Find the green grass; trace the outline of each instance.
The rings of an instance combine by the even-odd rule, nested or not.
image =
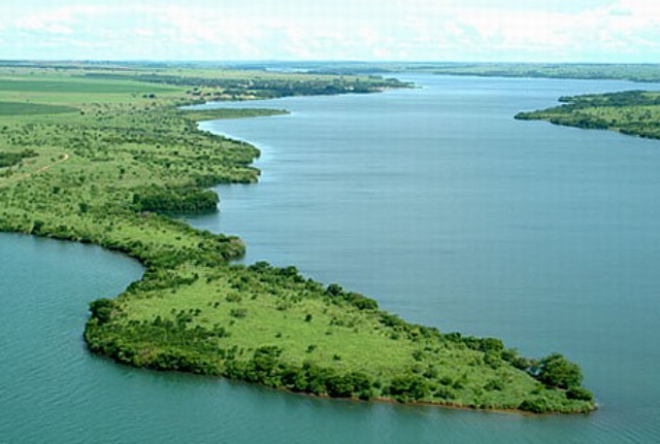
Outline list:
[[[9,102],[0,102],[0,116],[30,115],[43,114],[56,114],[73,112],[77,112],[79,110],[72,107],[40,104]]]
[[[376,302],[332,285],[327,287],[299,275],[294,268],[277,269],[262,263],[247,267],[228,263],[245,252],[240,238],[197,230],[167,215],[154,212],[161,208],[195,208],[213,201],[203,190],[216,183],[256,183],[259,172],[249,165],[260,154],[255,147],[197,130],[197,119],[277,114],[272,110],[230,110],[182,111],[177,106],[227,92],[220,85],[182,88],[154,97],[121,93],[115,77],[95,93],[77,91],[78,76],[71,79],[71,88],[40,95],[43,107],[68,103],[81,111],[76,113],[18,114],[3,118],[0,145],[6,153],[30,153],[31,158],[7,154],[9,160],[0,172],[0,229],[100,245],[138,259],[146,268],[145,276],[112,301],[96,300],[84,335],[90,350],[134,366],[217,375],[294,391],[352,398],[382,398],[481,408],[515,408],[530,406],[540,411],[572,412],[593,410],[593,402],[568,399],[564,390],[543,386],[526,371],[535,364],[504,349],[500,341],[464,337],[410,324],[378,309]],[[40,71],[39,81],[14,68],[10,77],[27,76],[26,82],[62,83],[80,72]],[[303,77],[277,76],[285,84],[304,83],[291,95],[325,88],[316,77],[307,86]],[[259,94],[246,80],[244,89],[231,93],[244,97]],[[187,80],[214,76],[206,71]],[[180,71],[161,71],[168,76],[181,76]],[[0,95],[6,103],[12,95],[4,91]],[[150,197],[149,211],[145,211],[145,195]],[[133,88],[133,80],[126,80],[126,90]],[[261,91],[265,98],[273,94],[271,89]],[[323,79],[333,86],[338,78]],[[352,88],[344,77],[343,87]]]
[[[72,78],[53,79],[41,77],[36,79],[10,78],[0,79],[0,92],[18,92],[72,94],[131,94],[168,92],[174,88],[168,87],[136,82],[118,81],[102,81]]]

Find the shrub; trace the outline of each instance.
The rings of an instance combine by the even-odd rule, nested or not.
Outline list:
[[[593,401],[593,394],[588,390],[581,387],[573,387],[566,392],[566,397],[570,400],[589,401]]]
[[[91,302],[89,308],[93,319],[97,319],[98,323],[101,324],[108,322],[111,319],[113,310],[116,308],[115,303],[109,299],[103,298]]]
[[[165,213],[195,213],[209,211],[215,211],[219,202],[219,197],[213,190],[205,190],[196,186],[189,185],[187,186],[169,186],[164,188],[153,186],[143,188],[136,192],[133,197],[133,201],[136,211],[149,211]]]
[[[502,380],[498,379],[493,379],[488,382],[484,387],[485,390],[490,391],[501,391],[505,388],[505,384]]]
[[[234,309],[230,309],[230,316],[234,317],[235,318],[245,318],[247,315],[247,309],[243,308],[238,308]]]
[[[556,387],[566,389],[574,387],[579,387],[582,381],[582,375],[580,367],[576,364],[569,361],[563,355],[555,353],[541,359],[539,365],[538,380],[551,387]]]
[[[531,400],[526,400],[521,403],[518,408],[520,410],[538,414],[545,413],[552,411],[551,405],[546,399],[542,398],[538,398]]]
[[[429,395],[430,388],[427,381],[423,378],[419,376],[410,374],[412,375],[398,376],[392,379],[389,389],[389,393],[400,401],[405,401],[409,399],[418,400],[423,399]]]

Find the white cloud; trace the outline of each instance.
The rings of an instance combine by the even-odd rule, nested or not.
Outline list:
[[[10,53],[4,45],[0,50],[0,57],[71,57],[71,53],[86,58],[132,58],[279,59],[294,58],[319,59],[529,60],[588,61],[651,61],[660,38],[660,21],[657,17],[658,2],[649,0],[604,0],[581,2],[565,0],[525,2],[510,0],[391,0],[385,1],[355,0],[341,3],[335,0],[281,0],[274,2],[251,0],[224,0],[220,2],[189,0],[185,5],[171,0],[135,4],[123,0],[102,4],[94,3],[35,8],[36,13],[1,19],[0,38],[12,41],[19,34],[23,42]],[[39,54],[40,49],[48,46],[50,53]]]
[[[19,29],[29,32],[33,32],[51,34],[73,34],[74,30],[70,27],[62,24],[54,23],[48,23],[36,20],[29,20],[29,19],[20,24]]]
[[[75,34],[74,28],[80,24],[81,18],[99,16],[110,11],[108,8],[100,5],[80,5],[75,6],[64,7],[52,10],[49,9],[23,17],[17,19],[14,24],[18,30],[32,32],[41,32],[49,34]]]

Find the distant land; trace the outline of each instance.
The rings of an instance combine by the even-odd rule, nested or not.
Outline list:
[[[545,78],[598,80],[628,80],[636,82],[660,82],[660,64],[558,63],[476,63],[454,62],[417,62],[413,63],[393,62],[384,62],[380,63],[366,62],[253,62],[232,64],[228,65],[236,68],[252,70],[284,70],[300,72],[333,74],[337,75],[364,74],[386,75],[404,72],[421,72],[442,75],[496,77],[537,78]]]
[[[514,116],[520,120],[545,120],[554,124],[589,129],[601,129],[615,131],[625,134],[655,139],[660,139],[660,93],[656,92],[632,91],[595,95],[587,95],[572,97],[561,97],[559,101],[565,103],[560,106],[540,111],[528,112],[522,112]]]

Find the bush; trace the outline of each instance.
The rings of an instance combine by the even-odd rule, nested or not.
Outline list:
[[[447,401],[452,400],[456,398],[456,395],[454,391],[449,388],[445,387],[440,387],[435,391],[434,395],[436,398]]]
[[[484,389],[488,391],[500,391],[504,390],[505,386],[505,384],[502,380],[498,379],[491,379],[484,387]]]
[[[552,387],[556,387],[566,389],[574,387],[579,387],[582,381],[582,375],[580,367],[576,364],[571,362],[560,354],[554,353],[540,360],[539,366],[538,379],[545,384]]]
[[[230,316],[234,317],[235,318],[245,318],[247,315],[247,309],[243,308],[238,308],[234,309],[230,309]]]
[[[162,188],[154,186],[142,188],[134,194],[133,201],[136,211],[148,211],[166,213],[197,213],[202,212],[215,211],[219,202],[219,197],[213,190],[207,190],[194,186],[170,186]]]
[[[35,157],[38,155],[34,150],[24,150],[21,152],[0,152],[0,168],[11,166],[21,162],[24,158]]]
[[[550,404],[546,399],[542,398],[538,398],[536,399],[523,401],[519,406],[518,409],[524,411],[538,414],[551,412],[553,410]]]
[[[422,377],[414,375],[406,375],[404,376],[399,376],[392,379],[389,389],[389,393],[400,401],[405,401],[409,399],[417,400],[421,400],[429,395],[430,389],[427,381]]]
[[[593,401],[593,394],[588,390],[581,387],[573,387],[566,392],[566,397],[570,400],[589,401]]]
[[[89,307],[91,314],[92,318],[97,320],[100,325],[107,322],[111,319],[113,310],[116,308],[115,303],[109,299],[103,298],[91,302]]]

